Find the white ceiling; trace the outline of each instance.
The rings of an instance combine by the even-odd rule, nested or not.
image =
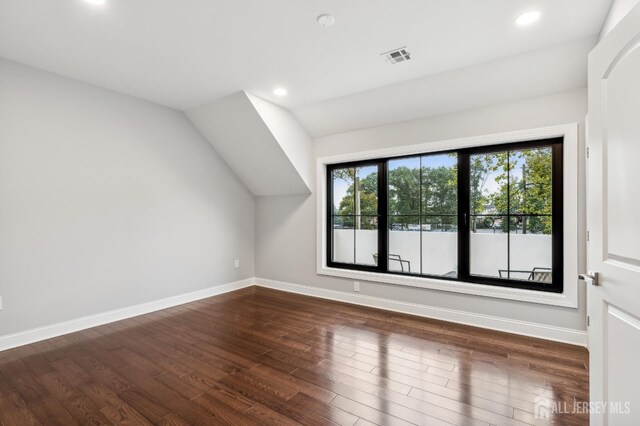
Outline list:
[[[207,0],[108,0],[104,6],[97,7],[82,0],[0,0],[0,56],[179,109],[188,109],[243,90],[289,108],[299,107],[374,88],[533,50],[598,33],[611,0]],[[412,62],[388,65],[379,53],[406,45],[412,54]],[[544,15],[540,22],[526,29],[516,27],[513,22],[519,13],[538,8]],[[316,24],[315,19],[319,13],[332,13],[336,18],[335,26],[324,30]],[[278,99],[271,93],[275,86],[285,86],[291,95]]]
[[[587,55],[598,42],[595,35],[538,50],[445,72],[426,76],[333,99],[293,109],[292,113],[312,137],[317,137],[453,112],[587,87]]]

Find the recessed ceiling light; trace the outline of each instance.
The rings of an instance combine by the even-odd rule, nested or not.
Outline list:
[[[536,10],[532,11],[530,11],[522,14],[515,20],[516,24],[520,26],[526,26],[531,24],[539,20],[541,16],[541,12]]]
[[[322,14],[317,17],[317,21],[320,26],[324,28],[326,28],[332,26],[335,22],[335,17],[331,15],[327,14]]]
[[[105,4],[106,0],[84,0],[88,3],[95,5],[101,5]]]
[[[279,88],[274,89],[273,93],[277,96],[282,97],[287,95],[287,90],[283,88],[279,87]]]

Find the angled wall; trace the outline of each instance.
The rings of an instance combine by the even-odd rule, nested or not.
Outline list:
[[[197,108],[188,111],[187,115],[194,125],[225,160],[255,196],[310,194],[312,140],[287,110],[244,92],[239,92]]]
[[[633,8],[640,4],[640,0],[613,0],[606,18],[603,24],[600,35],[600,40],[609,33]]]

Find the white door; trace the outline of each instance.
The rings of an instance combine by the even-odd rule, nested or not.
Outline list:
[[[594,285],[587,278],[589,327],[591,425],[640,425],[640,6],[636,6],[599,44],[589,56],[589,110],[587,144],[589,155],[587,170],[587,219],[589,231],[588,254],[588,269],[598,273],[599,285]]]

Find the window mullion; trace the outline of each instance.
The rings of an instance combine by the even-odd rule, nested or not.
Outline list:
[[[419,233],[420,231],[419,240],[419,249],[420,263],[419,261],[420,269],[420,275],[423,271],[423,229],[422,231],[423,223],[423,213],[424,215],[423,206],[423,167],[422,162],[424,157],[420,155],[419,168],[419,207],[420,211],[419,222]]]
[[[353,171],[353,232],[353,263],[356,264],[357,256],[357,235],[358,227],[357,229],[358,218],[356,214],[358,210],[358,205],[357,207],[358,199],[358,184],[357,186],[358,178],[358,168],[354,166]]]
[[[552,210],[551,214],[552,226],[552,276],[554,286],[562,291],[564,286],[563,268],[564,258],[564,251],[563,220],[564,214],[563,195],[564,191],[563,172],[563,148],[562,144],[557,143],[552,146]]]
[[[470,223],[472,219],[470,209],[470,156],[468,152],[462,151],[458,151],[458,231],[458,276],[460,280],[469,280],[470,268],[469,262],[470,256]]]
[[[327,247],[326,248],[327,263],[330,264],[333,260],[333,248],[334,244],[333,227],[333,184],[332,180],[333,170],[331,167],[327,167],[326,178],[327,197],[326,212],[327,219],[326,224]]]
[[[511,174],[511,151],[506,151],[507,155],[507,208],[506,212],[507,224],[507,278],[511,280],[511,205],[510,207],[511,196],[510,192],[511,188],[511,184],[510,180]]]
[[[378,165],[378,249],[378,269],[382,272],[388,272],[388,234],[389,230],[388,221],[388,172],[387,161],[381,161]]]

